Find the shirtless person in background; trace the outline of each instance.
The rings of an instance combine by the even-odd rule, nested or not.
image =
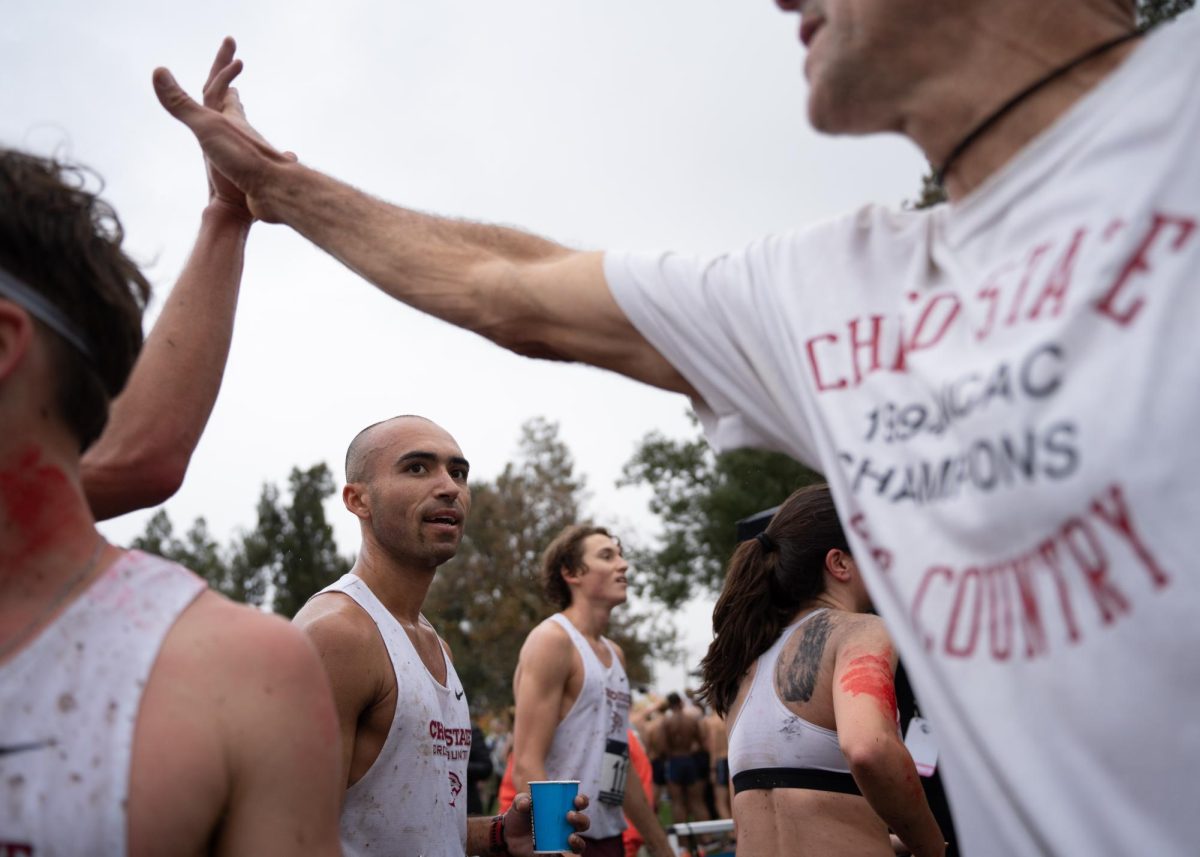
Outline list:
[[[704,717],[701,723],[703,736],[711,767],[710,771],[718,817],[723,819],[732,818],[729,797],[728,737],[725,719],[713,709]]]
[[[702,745],[699,720],[685,711],[679,694],[673,692],[668,695],[666,712],[662,718],[661,732],[664,750],[667,756],[667,786],[671,801],[673,821],[679,823],[691,820],[700,821],[709,819],[704,803],[704,786],[708,771],[697,770],[694,755]]]

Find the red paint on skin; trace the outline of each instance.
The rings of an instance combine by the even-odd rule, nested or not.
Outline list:
[[[70,482],[65,474],[53,465],[41,463],[41,450],[34,445],[18,455],[15,461],[0,467],[0,514],[6,529],[14,528],[17,536],[10,545],[0,550],[0,554],[6,561],[17,562],[25,559],[52,544],[62,529],[74,521],[78,514],[78,502]]]
[[[878,655],[868,654],[853,659],[840,681],[842,690],[852,695],[866,694],[874,698],[885,715],[894,720],[899,716],[889,654]]]

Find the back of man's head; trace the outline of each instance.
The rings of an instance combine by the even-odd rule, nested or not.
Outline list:
[[[585,541],[589,536],[598,534],[611,537],[610,532],[605,528],[588,524],[575,524],[567,527],[559,533],[542,554],[540,576],[545,597],[552,603],[562,609],[570,606],[572,599],[570,588],[563,576],[564,571],[577,571],[583,568]]]
[[[123,389],[142,345],[142,315],[151,290],[142,273],[121,249],[124,233],[114,210],[87,187],[90,174],[80,167],[0,147],[0,298],[22,306],[50,345],[57,388],[54,397],[59,416],[85,449],[98,437],[107,422],[109,402]]]

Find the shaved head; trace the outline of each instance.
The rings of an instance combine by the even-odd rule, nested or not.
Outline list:
[[[416,415],[400,415],[377,422],[362,429],[353,439],[347,449],[345,461],[345,474],[347,483],[357,483],[369,481],[379,447],[377,440],[380,428],[401,421],[416,420],[435,425],[430,419]]]

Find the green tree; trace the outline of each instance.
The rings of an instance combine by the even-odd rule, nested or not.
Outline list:
[[[148,522],[142,535],[133,540],[132,547],[164,557],[185,566],[203,577],[212,588],[236,600],[254,604],[262,604],[264,589],[261,581],[233,566],[211,535],[204,517],[197,517],[182,539],[175,536],[173,525],[165,510],[160,509]]]
[[[649,509],[663,522],[663,534],[657,548],[634,552],[640,573],[633,578],[636,588],[671,608],[680,605],[698,590],[718,591],[724,578],[724,567],[736,544],[736,521],[781,502],[795,489],[822,480],[823,476],[783,454],[746,449],[715,455],[703,437],[675,441],[655,431],[645,436],[624,469],[621,485],[646,485],[653,491]]]
[[[537,573],[541,551],[562,528],[583,519],[584,479],[576,475],[570,451],[558,436],[558,425],[536,417],[523,426],[516,457],[493,482],[472,482],[472,509],[464,540],[456,558],[438,570],[423,610],[451,647],[459,675],[471,698],[473,712],[498,711],[512,704],[511,681],[520,647],[529,631],[555,609],[543,599]],[[648,680],[650,659],[670,642],[670,634],[650,633],[652,622],[620,609],[609,632],[625,649],[631,681],[642,684]]]
[[[269,600],[274,611],[290,617],[314,593],[348,570],[351,562],[338,553],[331,526],[326,521],[323,502],[335,489],[328,465],[322,463],[305,470],[293,468],[289,477],[290,502],[284,506],[277,486],[264,483],[258,503],[256,528],[239,536],[223,551],[212,537],[204,517],[198,518],[182,539],[175,536],[173,526],[165,510],[159,510],[147,524],[143,534],[133,541],[133,546],[178,562],[204,577],[212,588],[235,600],[261,606]]]
[[[1143,23],[1157,23],[1169,19],[1194,6],[1195,0],[1138,0],[1138,7],[1139,20]]]
[[[274,588],[272,609],[285,616],[292,617],[311,595],[338,578],[350,568],[352,562],[339,554],[331,525],[326,520],[323,503],[336,489],[329,467],[323,462],[304,470],[294,467],[289,475],[290,503],[282,506],[278,490],[274,485],[264,484],[258,504],[258,521],[255,530],[245,534],[231,564],[244,573],[244,578],[269,581]]]

